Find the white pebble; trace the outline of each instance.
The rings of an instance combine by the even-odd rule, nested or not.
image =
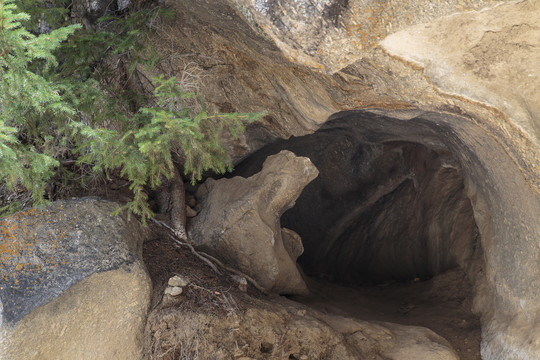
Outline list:
[[[175,275],[168,280],[168,285],[172,287],[184,287],[188,285],[189,281],[185,278],[181,276]]]
[[[165,294],[173,296],[177,296],[181,294],[183,292],[183,288],[181,287],[167,287],[165,290]]]

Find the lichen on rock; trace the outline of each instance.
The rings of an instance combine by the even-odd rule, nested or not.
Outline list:
[[[150,299],[151,284],[142,259],[142,245],[144,232],[137,220],[111,215],[119,204],[94,198],[84,198],[76,200],[57,201],[46,207],[20,212],[1,220],[0,229],[0,252],[2,285],[0,289],[0,297],[3,308],[3,318],[2,331],[5,338],[0,347],[0,358],[37,360],[82,359],[134,359],[140,357],[143,325]]]

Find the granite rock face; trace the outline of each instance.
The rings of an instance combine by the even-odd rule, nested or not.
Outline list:
[[[307,158],[297,157],[287,150],[266,159],[261,172],[248,178],[237,177],[229,179],[207,180],[200,189],[198,195],[202,210],[193,220],[190,236],[193,242],[244,272],[255,279],[266,289],[285,294],[301,294],[307,292],[307,288],[296,266],[296,259],[298,255],[298,241],[290,240],[291,234],[285,230],[287,246],[284,244],[280,220],[281,214],[292,206],[304,187],[318,175],[318,171]],[[297,249],[290,253],[286,249]]]
[[[0,237],[2,265],[0,272],[3,282],[0,294],[4,308],[3,321],[13,325],[36,308],[49,302],[71,286],[92,274],[128,267],[140,258],[142,249],[142,239],[137,226],[126,226],[122,218],[110,215],[118,206],[110,202],[92,199],[72,201],[59,201],[44,209],[32,209],[18,213],[3,219],[0,225]]]
[[[3,306],[3,330],[8,340],[6,345],[0,350],[5,352],[8,359],[133,359],[139,357],[143,324],[150,299],[151,284],[142,261],[143,232],[138,222],[111,215],[118,205],[111,202],[90,198],[55,202],[42,209],[33,209],[15,214],[0,221],[0,248],[2,285],[0,296]]]
[[[193,41],[189,45],[177,35],[175,45],[215,59],[193,60],[210,69],[212,79],[202,89],[217,107],[245,111],[269,110],[261,123],[249,129],[243,143],[230,149],[241,159],[278,137],[285,138],[312,133],[329,120],[349,116],[359,109],[367,109],[407,123],[412,120],[430,124],[459,162],[463,173],[465,193],[470,200],[479,235],[483,264],[477,273],[475,311],[482,316],[483,335],[482,354],[487,359],[531,359],[538,353],[538,334],[532,330],[538,322],[539,299],[540,227],[537,216],[540,211],[540,149],[537,103],[539,99],[537,25],[540,21],[537,1],[444,1],[438,2],[398,1],[378,2],[372,1],[230,0],[230,8],[220,2],[189,1],[174,6],[183,19],[197,18],[196,29],[185,26],[177,31]]]
[[[518,3],[505,4],[480,12],[473,12],[445,17],[429,23],[413,26],[387,37],[381,44],[388,53],[423,69],[424,73],[440,91],[465,97],[471,101],[500,110],[510,118],[515,126],[528,135],[532,141],[538,145],[540,141],[540,66],[537,60],[540,46],[539,30],[540,4],[536,1],[522,1]]]
[[[238,3],[251,8],[258,24],[272,39],[289,59],[319,71],[334,73],[361,59],[375,47],[379,41],[389,34],[414,24],[425,23],[437,18],[459,12],[476,10],[502,3],[496,0],[451,0],[439,1],[435,7],[431,1],[418,1],[412,0],[396,1],[358,0],[233,0]]]

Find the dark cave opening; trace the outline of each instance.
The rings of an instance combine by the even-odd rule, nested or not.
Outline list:
[[[417,118],[406,121],[360,111],[337,114],[314,134],[282,140],[265,147],[237,166],[233,175],[249,176],[259,171],[265,158],[284,149],[309,158],[319,170],[319,176],[306,187],[294,206],[281,216],[282,227],[291,229],[301,235],[305,252],[297,261],[306,275],[348,285],[374,285],[391,282],[408,282],[428,279],[447,270],[458,267],[467,272],[478,243],[478,233],[470,202],[466,195],[462,171],[459,162],[445,142],[443,132],[431,122]]]
[[[426,327],[447,339],[463,360],[480,360],[480,320],[473,312],[473,283],[481,267],[482,257],[479,234],[470,200],[467,196],[463,171],[457,156],[452,152],[451,131],[436,122],[417,117],[406,120],[391,118],[364,111],[338,113],[313,134],[280,141],[265,147],[238,165],[233,175],[250,176],[260,171],[265,158],[285,149],[309,158],[319,171],[319,176],[306,186],[294,206],[281,215],[281,227],[294,230],[301,237],[304,250],[297,262],[304,273],[312,296],[294,296],[290,298],[323,312],[368,321],[379,321]]]

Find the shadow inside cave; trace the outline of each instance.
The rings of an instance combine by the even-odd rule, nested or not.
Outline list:
[[[250,176],[259,172],[266,157],[285,149],[309,158],[321,174],[306,187],[294,206],[281,216],[281,225],[298,233],[302,238],[304,253],[298,260],[312,292],[312,297],[292,297],[296,300],[322,311],[372,321],[384,321],[428,327],[448,340],[463,359],[480,359],[480,325],[478,317],[471,313],[473,289],[471,285],[481,257],[479,235],[470,201],[467,197],[460,163],[445,140],[445,129],[420,118],[401,120],[362,111],[338,113],[313,134],[275,142],[260,150],[238,165],[231,176]]]

